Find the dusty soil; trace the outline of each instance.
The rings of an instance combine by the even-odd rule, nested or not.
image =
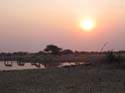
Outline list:
[[[59,68],[55,68],[40,70],[32,70],[14,71],[4,71],[0,72],[0,93],[125,93],[125,69],[117,69],[104,67],[90,66],[78,66],[76,67],[71,67]]]

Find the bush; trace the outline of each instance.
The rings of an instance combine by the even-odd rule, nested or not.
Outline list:
[[[120,53],[115,53],[112,51],[108,51],[106,54],[106,60],[110,65],[110,63],[114,63],[121,64],[121,57]]]

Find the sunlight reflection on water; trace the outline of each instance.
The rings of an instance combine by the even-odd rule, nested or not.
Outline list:
[[[35,65],[31,65],[31,63],[25,63],[25,65],[23,66],[19,66],[16,61],[14,61],[12,62],[12,66],[5,66],[4,62],[1,61],[0,64],[0,70],[17,70],[30,69],[38,69]],[[45,66],[41,64],[40,63],[40,68],[45,68]]]
[[[12,67],[11,65],[9,66],[5,66],[4,62],[2,61],[0,61],[0,69],[1,71],[6,70],[18,70],[31,69],[44,69],[48,67],[46,67],[42,64],[40,64],[40,67],[38,67],[34,65],[31,63],[25,63],[25,64],[21,66],[22,65],[18,65],[16,61],[12,61]],[[85,62],[65,62],[61,63],[58,65],[54,67],[59,67],[72,66],[78,65],[85,64]]]

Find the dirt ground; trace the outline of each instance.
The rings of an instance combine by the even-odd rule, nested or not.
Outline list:
[[[117,69],[104,67],[90,66],[77,66],[75,67],[55,68],[40,70],[32,70],[14,71],[1,71],[0,74],[0,93],[125,93],[125,69]]]

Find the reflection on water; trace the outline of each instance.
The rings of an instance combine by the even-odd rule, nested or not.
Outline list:
[[[30,69],[37,69],[39,68],[34,65],[31,65],[31,63],[26,63],[22,66],[18,64],[16,63],[18,62],[14,61],[13,61],[11,66],[10,63],[9,63],[8,67],[6,64],[6,67],[3,61],[1,61],[0,64],[0,70],[17,70]],[[40,68],[45,68],[45,66],[41,64],[40,63]]]
[[[85,64],[85,62],[64,62],[57,65],[58,64],[55,65],[56,64],[51,65],[53,64],[49,64],[44,66],[43,64],[37,63],[19,63],[15,61],[10,62],[12,61],[10,61],[6,62],[6,63],[2,61],[0,61],[0,69],[1,71],[6,70],[18,70],[31,69],[41,69],[53,67],[66,67],[64,66],[68,67],[69,66],[73,66],[78,65]]]
[[[72,62],[68,63],[70,62],[64,62],[66,63],[61,63],[58,67],[70,66],[76,65],[76,64]]]
[[[84,62],[63,62],[65,63],[61,63],[58,67],[61,67],[70,66],[81,65],[86,63]]]

